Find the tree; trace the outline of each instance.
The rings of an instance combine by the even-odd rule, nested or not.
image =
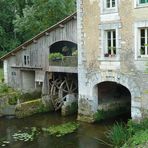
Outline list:
[[[15,38],[14,27],[12,22],[15,17],[15,11],[14,4],[15,4],[14,0],[1,0],[0,3],[0,11],[1,9],[0,14],[0,56],[2,55],[11,49],[15,47],[16,47],[17,44],[18,46],[19,41],[16,39]]]
[[[23,16],[18,14],[16,15],[16,19],[13,21],[15,26],[15,30],[19,35],[22,39],[22,41],[25,41],[40,32],[47,28],[56,23],[65,17],[69,15],[73,12],[75,11],[75,0],[36,0],[35,3],[34,2],[32,6],[27,5],[23,10]]]
[[[75,11],[75,0],[0,0],[0,57],[20,44],[25,41],[29,39],[38,33],[49,27],[70,14]]]

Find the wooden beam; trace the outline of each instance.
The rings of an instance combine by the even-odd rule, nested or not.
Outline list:
[[[36,45],[37,41],[38,40],[33,40],[33,44],[34,42]]]
[[[63,24],[59,24],[60,29],[61,28],[64,28],[64,25]]]
[[[76,20],[77,18],[76,14],[75,16],[72,17]]]
[[[24,46],[22,46],[22,49],[25,50],[27,48]]]
[[[11,53],[12,57],[13,56],[17,55],[15,53]]]
[[[44,35],[49,36],[49,33],[47,32],[44,33],[46,34]]]

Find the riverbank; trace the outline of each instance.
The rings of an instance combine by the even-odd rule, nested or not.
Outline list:
[[[114,124],[112,128],[108,131],[106,135],[110,142],[110,143],[113,147],[122,148],[147,148],[148,146],[148,119],[145,119],[139,123],[137,123],[131,120],[129,120],[127,124],[122,123],[118,123]]]

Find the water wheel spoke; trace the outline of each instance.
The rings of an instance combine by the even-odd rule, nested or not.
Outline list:
[[[65,81],[68,92],[70,89],[70,88],[68,84],[67,80]]]
[[[72,89],[72,93],[73,92],[77,90],[77,87],[76,87]]]
[[[70,91],[71,89],[72,91],[73,85],[74,84],[72,80],[70,87]]]

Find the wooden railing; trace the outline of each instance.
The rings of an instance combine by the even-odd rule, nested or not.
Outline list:
[[[77,67],[78,65],[78,57],[76,56],[64,56],[64,58],[62,59],[49,60],[49,66],[54,66],[69,67]]]

